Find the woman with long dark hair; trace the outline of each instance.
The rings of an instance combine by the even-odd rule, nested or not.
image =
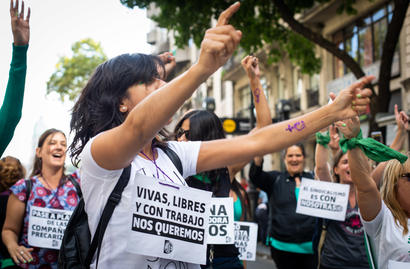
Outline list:
[[[26,179],[21,179],[14,184],[10,189],[12,193],[9,197],[7,208],[6,217],[2,232],[2,239],[12,259],[19,267],[26,268],[43,268],[48,265],[51,268],[57,268],[57,264],[58,250],[29,244],[29,224],[33,225],[30,213],[33,210],[41,211],[42,208],[47,208],[55,211],[62,210],[74,211],[79,199],[76,188],[72,183],[77,184],[77,179],[69,180],[64,173],[64,164],[66,156],[67,143],[65,135],[62,131],[55,129],[48,129],[40,136],[36,150],[33,168],[27,183]]]
[[[128,231],[117,228],[128,224],[130,217],[129,208],[134,186],[139,184],[141,175],[185,185],[183,178],[248,160],[254,156],[278,150],[301,139],[339,119],[355,115],[359,111],[363,111],[369,102],[370,90],[361,88],[373,78],[367,77],[341,92],[334,103],[300,118],[268,127],[253,134],[233,139],[225,139],[203,142],[168,142],[166,146],[170,147],[180,158],[183,168],[182,176],[172,162],[158,145],[161,141],[157,134],[179,108],[206,79],[229,59],[240,41],[241,33],[227,22],[240,6],[238,1],[221,14],[215,27],[206,31],[198,61],[183,74],[167,84],[162,79],[163,62],[155,56],[140,54],[127,54],[116,57],[102,64],[97,68],[82,92],[74,107],[70,128],[75,135],[71,147],[73,160],[77,163],[81,160],[81,169],[82,187],[91,235],[95,233],[102,211],[109,196],[124,169],[131,164],[131,175],[128,184],[122,193],[122,199],[115,209],[104,234],[98,264],[100,268],[157,268],[172,263],[184,264],[184,268],[199,268],[197,265],[131,253],[123,242],[129,237]],[[288,136],[287,125],[298,125],[302,120],[304,124],[303,131],[294,131]],[[95,268],[96,258],[90,267]],[[352,100],[355,105],[352,109]]]
[[[246,192],[232,174],[232,167],[226,167],[224,168],[207,171],[189,177],[185,179],[188,185],[192,187],[212,192],[214,197],[232,197],[234,202],[234,215],[235,221],[242,221],[249,220],[250,209],[249,204],[249,200]],[[204,110],[192,110],[185,114],[176,125],[174,132],[176,141],[209,141],[226,138],[220,119],[214,113]],[[212,254],[212,261],[207,258],[207,265],[202,268],[224,268],[239,269],[244,268],[238,257],[239,253],[235,245],[218,245],[209,245],[207,252],[208,256]]]

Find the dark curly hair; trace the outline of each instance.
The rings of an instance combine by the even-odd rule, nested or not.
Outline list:
[[[165,68],[160,58],[155,55],[135,54],[124,54],[111,59],[99,65],[94,72],[82,92],[72,111],[72,117],[70,125],[71,130],[74,134],[73,141],[69,148],[72,161],[74,165],[78,166],[79,160],[79,156],[87,142],[93,137],[102,132],[118,126],[124,122],[126,114],[119,111],[119,107],[123,98],[127,97],[127,93],[128,88],[138,83],[150,83],[156,78],[161,78],[161,73],[159,69],[165,74]]]
[[[190,119],[189,138],[190,141],[208,141],[225,138],[225,134],[223,130],[222,124],[219,118],[214,113],[204,110],[192,110],[187,113],[179,120],[174,129],[174,136],[176,139],[176,133],[181,127],[183,123],[186,119]],[[214,184],[220,174],[225,172],[226,168],[212,170],[204,173],[211,181]]]
[[[0,193],[3,192],[7,190],[12,186],[20,179],[24,178],[25,176],[26,170],[18,159],[10,156],[6,156],[0,160]]]

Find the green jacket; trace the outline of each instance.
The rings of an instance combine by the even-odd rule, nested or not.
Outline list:
[[[21,117],[26,73],[27,53],[28,45],[20,46],[15,46],[13,43],[13,51],[11,64],[9,73],[9,77],[5,95],[3,103],[0,109],[0,157],[2,156],[6,148],[10,142],[14,134],[14,131]]]

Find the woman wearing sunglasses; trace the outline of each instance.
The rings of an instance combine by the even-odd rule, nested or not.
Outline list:
[[[410,198],[410,157],[402,164],[397,160],[390,160],[386,166],[380,192],[376,183],[371,176],[371,169],[367,158],[360,148],[354,148],[348,151],[348,159],[351,173],[351,177],[356,187],[358,204],[363,225],[367,234],[370,238],[370,244],[373,248],[374,258],[378,268],[409,268],[410,264]],[[358,132],[347,138],[356,137]]]
[[[300,140],[338,120],[351,117],[366,109],[372,91],[363,88],[373,77],[366,77],[342,91],[333,103],[301,117],[264,128],[250,135],[229,139],[201,142],[167,142],[180,158],[183,168],[183,175],[178,174],[172,162],[158,146],[159,140],[157,135],[179,108],[208,77],[224,64],[232,56],[243,34],[228,23],[230,18],[238,9],[240,4],[237,2],[221,13],[216,26],[206,31],[201,47],[198,61],[184,73],[167,84],[162,79],[161,71],[165,66],[157,56],[139,54],[126,54],[118,56],[98,66],[82,92],[73,109],[71,127],[74,136],[71,148],[73,161],[77,163],[81,160],[82,189],[91,235],[95,233],[101,214],[109,195],[118,181],[124,168],[132,165],[130,181],[122,193],[122,198],[108,223],[100,250],[99,268],[162,268],[169,264],[176,264],[173,260],[145,256],[130,252],[125,243],[129,235],[127,230],[118,228],[128,226],[130,201],[134,191],[133,187],[141,182],[143,175],[180,184],[186,184],[182,178],[249,160],[255,156],[279,150]],[[184,268],[199,268],[198,264],[182,263]],[[90,268],[96,268],[95,257]]]
[[[249,219],[249,201],[246,192],[234,177],[237,169],[233,166],[204,172],[186,178],[187,184],[191,187],[212,192],[214,197],[232,197],[234,202],[234,215],[235,221],[244,221]],[[175,139],[179,141],[209,141],[226,138],[220,119],[214,113],[204,110],[193,110],[186,113],[175,126]],[[208,268],[221,269],[225,268],[234,269],[240,269],[244,268],[238,257],[239,253],[234,244],[229,245],[208,245],[207,256],[207,265],[201,268]],[[212,252],[213,259],[208,259]]]

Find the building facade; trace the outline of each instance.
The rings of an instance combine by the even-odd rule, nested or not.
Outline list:
[[[265,50],[261,49],[256,55],[259,59],[262,73],[261,80],[273,118],[278,119],[283,118],[284,111],[291,118],[302,115],[328,103],[329,92],[337,92],[351,84],[355,79],[342,62],[320,47],[316,47],[316,53],[321,58],[322,66],[320,73],[311,76],[302,74],[297,66],[293,65],[285,53],[278,63],[268,64]],[[377,0],[372,1],[364,0],[357,0],[354,7],[357,11],[356,15],[338,14],[337,9],[341,2],[333,1],[317,6],[300,15],[299,20],[312,29],[319,32],[328,39],[338,44],[339,48],[343,49],[359,62],[365,73],[374,75],[378,78],[382,48],[388,24],[391,19],[394,6],[391,1]],[[241,59],[245,56],[244,52],[239,50],[226,64],[204,83],[200,87],[189,101],[182,108],[180,114],[191,108],[201,108],[209,96],[215,100],[215,113],[220,117],[228,117],[249,118],[253,112],[251,106],[251,94],[247,77],[240,64]],[[410,8],[407,13],[396,49],[391,72],[392,78],[390,84],[392,97],[390,102],[389,109],[385,114],[378,115],[377,120],[379,126],[387,126],[387,136],[384,141],[388,144],[393,140],[395,133],[394,104],[406,112],[410,112]],[[173,33],[159,28],[153,22],[152,30],[148,35],[148,42],[154,46],[154,53],[159,53],[165,51],[173,51],[177,61],[177,69],[176,74],[183,71],[198,59],[199,51],[194,44],[190,44],[184,49],[177,49],[173,44]],[[306,168],[313,171],[315,139],[312,135],[304,142],[307,154]],[[277,153],[265,157],[264,170],[283,168],[281,154]],[[368,123],[362,122],[363,133],[367,135]],[[151,6],[147,13],[148,17],[155,13],[155,7]]]

